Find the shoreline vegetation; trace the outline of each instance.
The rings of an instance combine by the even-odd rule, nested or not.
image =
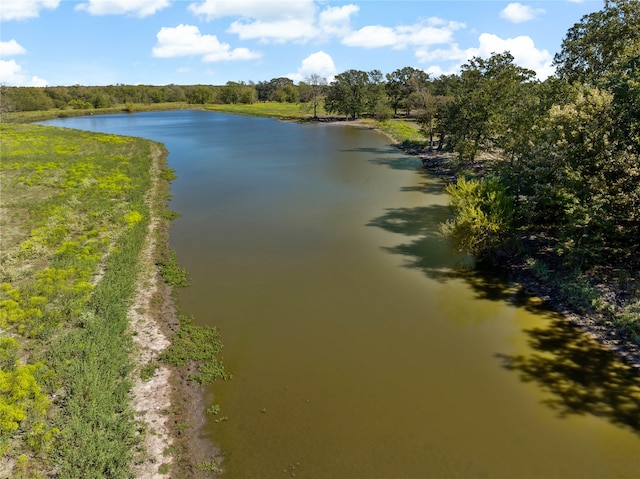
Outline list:
[[[220,459],[209,444],[192,440],[208,413],[223,416],[217,405],[203,404],[201,385],[232,377],[219,359],[222,346],[215,328],[200,328],[177,311],[171,290],[187,285],[187,275],[168,246],[168,229],[176,214],[166,208],[173,171],[167,167],[164,146],[148,140],[24,124],[35,119],[21,116],[10,119],[3,115],[2,132],[2,297],[3,305],[0,359],[15,383],[26,378],[31,390],[15,394],[13,423],[2,425],[0,475],[19,478],[56,477],[76,477],[78,473],[99,477],[215,477]],[[537,268],[529,253],[490,265],[507,274],[508,280],[519,284],[527,294],[538,296],[573,323],[640,369],[640,354],[637,341],[592,307],[582,296],[570,297],[575,284],[559,270]],[[347,121],[324,114],[318,120],[296,105],[276,109],[269,103],[256,105],[207,105],[199,109],[303,122],[318,121],[369,128],[384,134],[390,143],[416,158],[416,171],[440,177],[445,185],[455,184],[458,177],[470,176],[469,164],[458,162],[455,155],[432,150],[416,122],[409,119]],[[471,166],[472,177],[480,178],[491,156],[481,157]],[[83,197],[96,189],[119,201]],[[59,111],[39,112],[37,120],[59,117]],[[91,428],[107,430],[96,444]],[[103,393],[108,380],[114,397],[106,401]],[[96,404],[95,411],[82,406],[88,400]],[[127,187],[119,191],[116,179]],[[101,396],[91,401],[92,390]],[[96,167],[96,158],[106,162]],[[133,111],[147,111],[141,105]]]

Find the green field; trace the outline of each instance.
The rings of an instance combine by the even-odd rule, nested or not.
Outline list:
[[[150,219],[149,202],[144,199],[151,186],[152,157],[163,158],[162,146],[146,140],[38,126],[0,124],[2,160],[0,171],[1,203],[0,312],[0,358],[3,367],[0,376],[0,440],[2,477],[28,478],[45,477],[53,470],[60,477],[129,477],[140,435],[129,404],[132,340],[126,314],[136,287],[140,253]]]

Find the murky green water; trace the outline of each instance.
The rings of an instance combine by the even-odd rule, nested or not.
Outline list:
[[[224,450],[225,477],[232,478],[491,478],[640,478],[640,378],[608,352],[552,314],[491,277],[460,271],[436,227],[447,214],[447,200],[439,183],[421,174],[418,161],[388,146],[382,137],[370,131],[329,125],[304,125],[202,112],[167,112],[54,121],[57,125],[139,135],[165,142],[170,152],[169,161],[180,177],[174,182],[172,208],[181,213],[170,234],[182,265],[190,271],[192,285],[178,295],[182,311],[203,323],[219,326],[223,337],[225,362],[235,378],[210,390],[228,420],[218,424],[211,419],[203,433]]]

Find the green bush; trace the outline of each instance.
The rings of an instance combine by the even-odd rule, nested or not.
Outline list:
[[[446,187],[446,191],[450,196],[453,217],[443,224],[442,232],[449,237],[460,251],[480,258],[504,253],[512,236],[514,209],[513,201],[503,185],[495,179],[467,180],[462,177],[455,184],[451,184]]]

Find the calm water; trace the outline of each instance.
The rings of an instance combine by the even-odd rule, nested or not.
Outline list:
[[[225,362],[235,377],[209,391],[228,420],[216,425],[212,419],[202,433],[224,450],[225,478],[258,478],[510,478],[640,478],[640,378],[610,354],[539,305],[490,277],[462,271],[436,227],[447,215],[447,198],[438,182],[422,174],[417,160],[394,150],[375,132],[331,125],[303,125],[215,113],[183,111],[56,120],[47,124],[142,136],[164,142],[170,152],[168,162],[177,172],[171,207],[182,214],[171,229],[171,240],[182,265],[190,271],[192,285],[178,294],[181,310],[203,324],[218,325],[223,337]]]

